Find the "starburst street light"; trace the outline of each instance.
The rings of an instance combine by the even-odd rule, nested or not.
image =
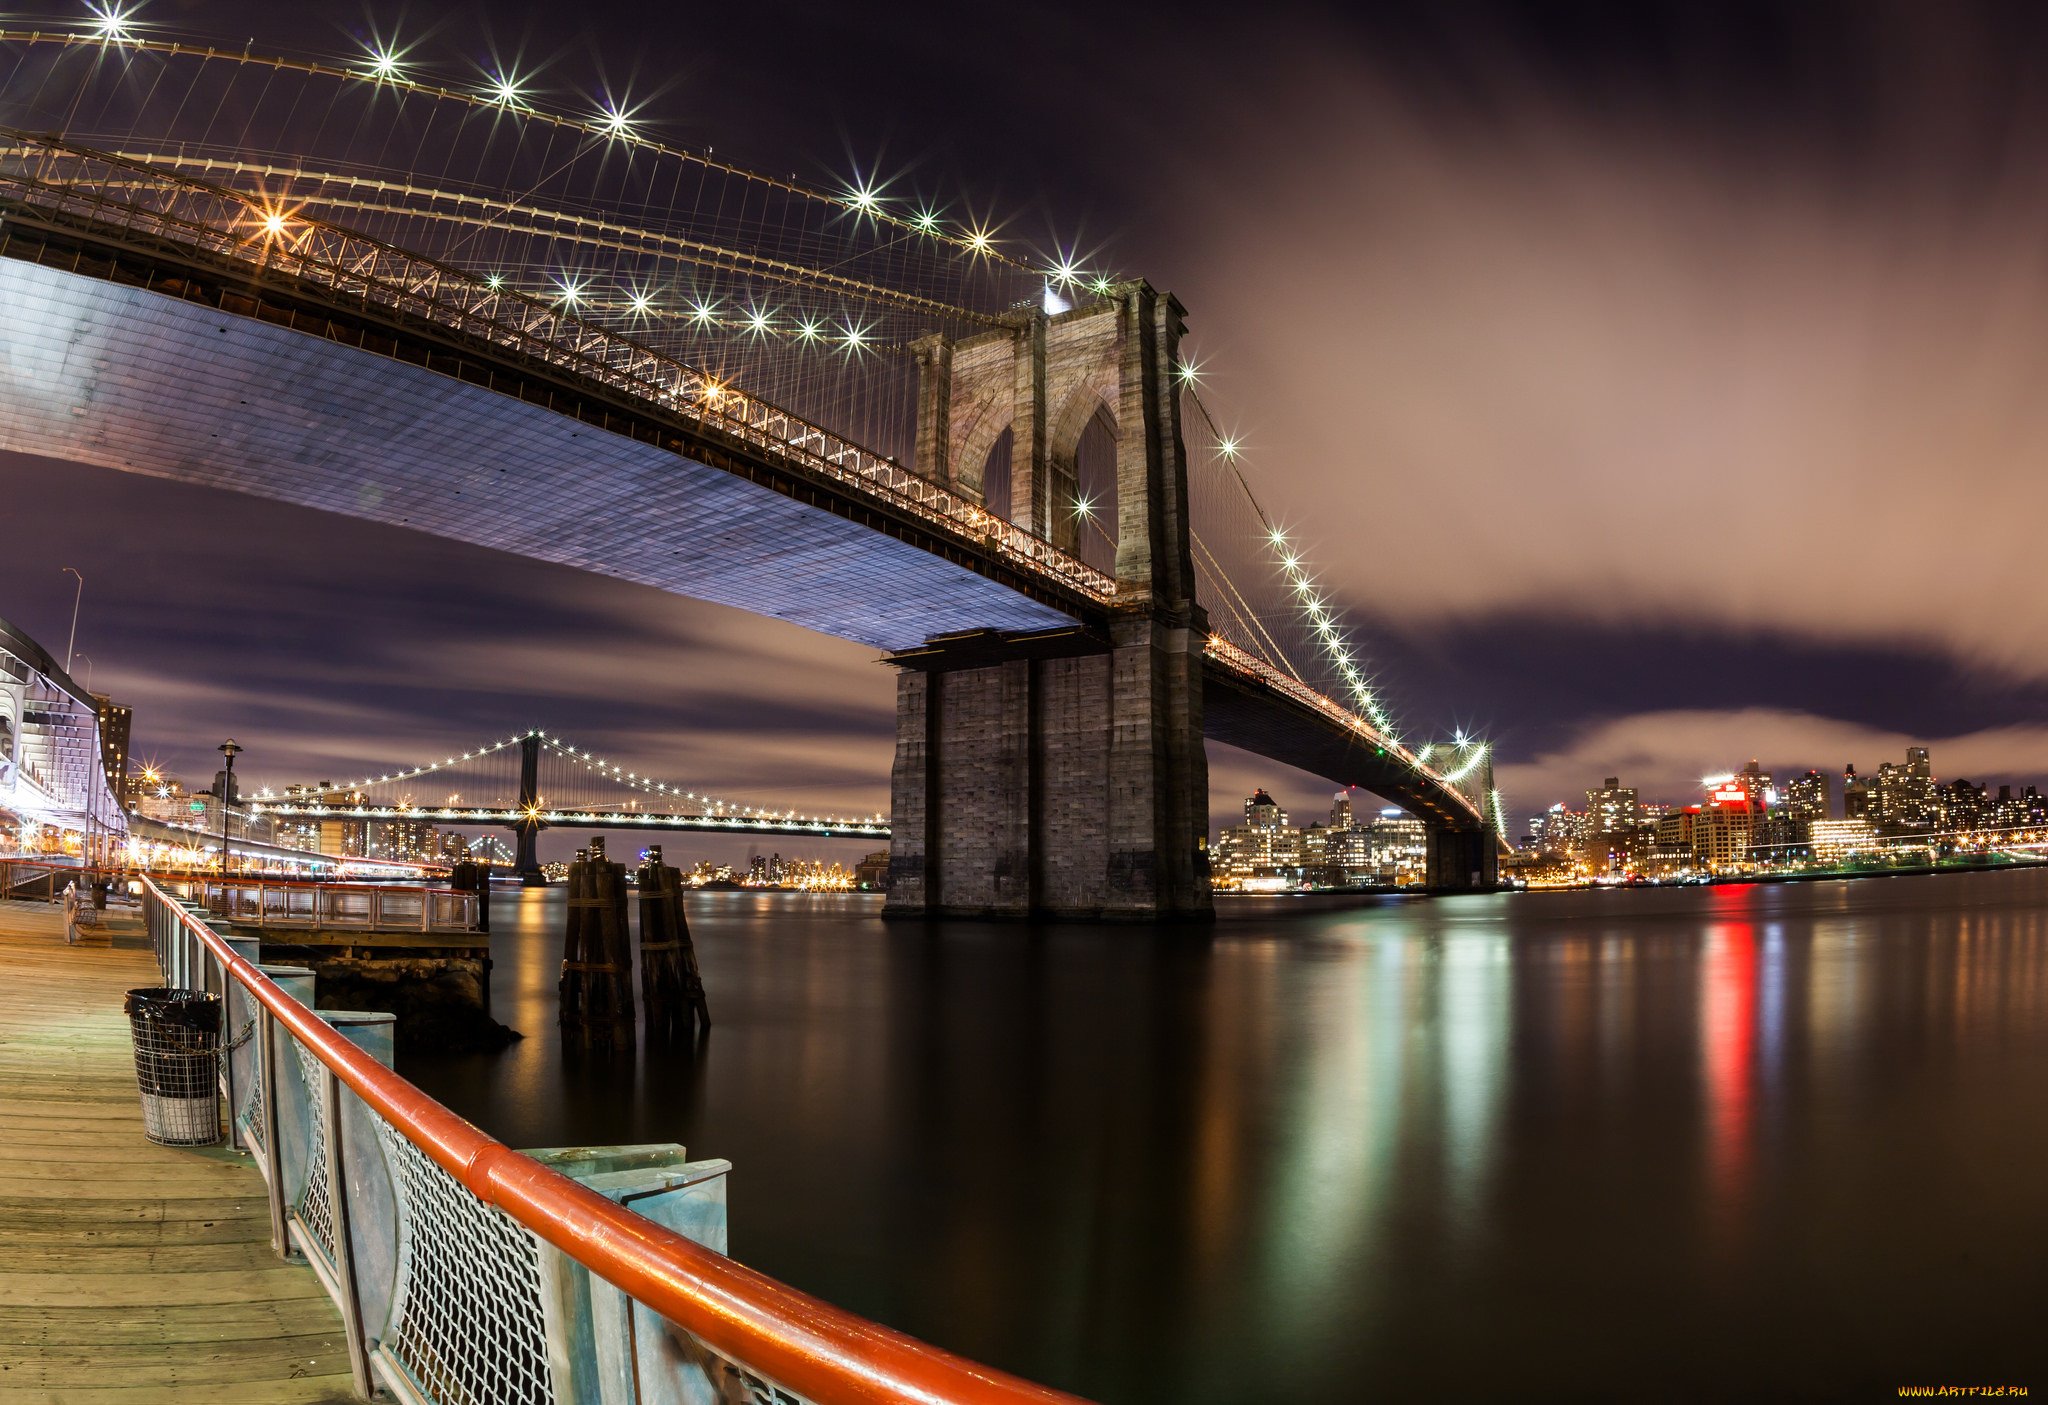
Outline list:
[[[967,238],[968,248],[977,253],[988,253],[992,247],[992,240],[989,230],[984,226],[976,226],[969,231]]]
[[[917,229],[925,233],[935,233],[939,227],[939,222],[935,213],[928,208],[921,208],[913,217],[912,222]]]
[[[1239,442],[1233,438],[1223,438],[1218,445],[1218,453],[1227,460],[1235,460],[1240,452]]]
[[[631,121],[628,115],[618,107],[607,104],[600,119],[599,126],[606,135],[616,138],[632,137]]]
[[[521,105],[525,92],[515,77],[507,73],[501,73],[492,80],[489,92],[490,99],[502,105],[509,106]]]
[[[848,199],[855,208],[864,213],[873,213],[879,208],[879,193],[873,185],[857,183],[848,188]]]
[[[1047,277],[1063,286],[1069,286],[1080,279],[1080,271],[1071,259],[1064,259],[1059,263],[1047,271]]]
[[[1183,385],[1197,385],[1201,382],[1202,370],[1200,363],[1190,360],[1183,360],[1180,365],[1176,368],[1176,372]]]

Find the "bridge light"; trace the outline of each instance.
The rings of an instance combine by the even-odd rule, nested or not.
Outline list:
[[[1113,291],[1114,283],[1106,276],[1098,275],[1089,284],[1090,289],[1099,295],[1106,295]]]
[[[935,213],[929,207],[919,209],[912,219],[913,225],[923,233],[935,233],[939,227],[939,222]]]
[[[976,226],[969,231],[967,238],[968,247],[975,253],[989,253],[993,247],[990,231],[984,226]]]
[[[523,91],[515,77],[501,72],[493,81],[490,91],[490,97],[501,105],[510,106],[520,105],[523,95]]]
[[[371,74],[381,80],[398,78],[400,74],[400,54],[390,46],[380,45],[370,46]]]
[[[96,37],[115,42],[125,41],[132,37],[128,24],[134,9],[123,9],[111,1],[104,5],[88,4],[87,8],[93,16],[92,28]]]
[[[1235,460],[1240,452],[1239,443],[1235,438],[1225,438],[1219,441],[1218,448],[1219,454],[1227,460]]]
[[[1201,377],[1201,368],[1199,363],[1183,359],[1176,372],[1183,385],[1190,385],[1199,384]]]
[[[631,121],[625,112],[612,105],[607,103],[599,123],[600,129],[608,136],[615,138],[630,138],[634,135],[631,128]]]

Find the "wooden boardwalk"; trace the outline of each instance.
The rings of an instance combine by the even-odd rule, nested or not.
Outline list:
[[[352,1400],[340,1318],[309,1269],[284,1264],[271,1252],[263,1183],[248,1158],[222,1148],[194,1151],[156,1147],[144,1140],[122,992],[160,980],[137,917],[116,922],[114,948],[66,948],[54,906],[0,900],[0,1405],[91,1405],[168,1400],[268,1403]]]

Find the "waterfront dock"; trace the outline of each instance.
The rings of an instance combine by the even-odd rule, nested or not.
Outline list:
[[[271,1250],[264,1185],[249,1158],[221,1147],[187,1151],[151,1145],[143,1135],[122,993],[161,981],[139,919],[114,915],[112,947],[67,947],[55,906],[0,901],[0,1405],[89,1405],[182,1399],[248,1402],[336,1402],[352,1399],[341,1318],[309,1268],[281,1263]]]

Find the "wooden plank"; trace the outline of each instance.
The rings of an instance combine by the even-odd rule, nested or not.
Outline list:
[[[187,1303],[246,1303],[321,1296],[325,1292],[308,1268],[280,1264],[276,1268],[254,1271],[181,1272],[148,1274],[69,1272],[45,1274],[0,1271],[0,1301],[26,1307],[110,1307],[146,1305],[171,1297]]]
[[[361,1405],[351,1393],[349,1376],[339,1375],[243,1383],[236,1386],[232,1396],[235,1405]],[[165,1398],[165,1388],[159,1384],[127,1387],[0,1388],[0,1405],[159,1405]],[[201,1389],[192,1392],[200,1398],[219,1398]]]
[[[331,1304],[314,1299],[297,1299],[271,1303],[233,1304],[166,1304],[88,1308],[0,1306],[0,1341],[40,1347],[251,1340],[328,1333],[336,1320]]]
[[[197,1391],[254,1380],[290,1378],[296,1370],[310,1375],[333,1374],[334,1365],[346,1362],[344,1336],[335,1334],[176,1343],[100,1344],[52,1349],[12,1370],[4,1379],[12,1387],[97,1387],[154,1385],[164,1388],[186,1387]]]
[[[264,1188],[248,1156],[225,1149],[157,1148],[144,1139],[122,993],[161,980],[139,934],[114,948],[66,948],[56,909],[0,904],[0,1174],[0,1405],[133,1405],[184,1396],[259,1405],[350,1400],[340,1318],[309,1269],[286,1264],[271,1253]]]

